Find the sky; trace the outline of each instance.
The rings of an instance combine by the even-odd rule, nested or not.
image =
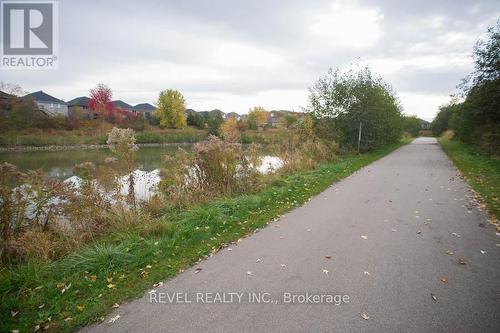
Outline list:
[[[259,0],[93,1],[59,0],[59,66],[57,70],[29,71],[0,70],[0,81],[20,84],[27,92],[41,90],[66,101],[79,96],[88,95],[88,90],[101,81],[111,87],[115,98],[133,105],[145,102],[154,103],[162,89],[180,90],[186,98],[188,108],[199,110],[221,109],[226,112],[247,113],[252,106],[262,106],[269,110],[275,109],[300,110],[307,105],[308,88],[331,67],[346,68],[353,63],[369,66],[395,89],[406,114],[432,121],[439,106],[449,101],[461,79],[473,70],[472,50],[477,38],[485,38],[487,28],[500,18],[500,1],[433,1],[367,0],[351,1]]]

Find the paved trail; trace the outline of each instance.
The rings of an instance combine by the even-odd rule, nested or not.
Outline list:
[[[84,332],[399,332],[500,332],[500,248],[496,245],[500,240],[482,212],[471,204],[469,188],[457,175],[456,170],[433,138],[421,138],[335,184],[303,206],[291,212],[253,236],[203,262],[156,289],[156,294],[170,292],[268,292],[275,299],[282,299],[283,292],[307,292],[345,294],[350,295],[350,303],[341,305],[293,304],[249,304],[245,295],[240,304],[168,304],[150,303],[150,295],[121,306],[101,324],[84,328]],[[113,323],[108,323],[109,317],[122,316]],[[459,257],[466,259],[466,266],[457,262]],[[367,321],[361,317],[363,313],[370,317]],[[197,267],[203,268],[199,273],[194,273]]]

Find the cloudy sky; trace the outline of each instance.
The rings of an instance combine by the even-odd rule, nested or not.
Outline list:
[[[460,79],[472,70],[471,50],[476,40],[485,36],[486,28],[500,18],[500,5],[499,1],[435,1],[366,0],[354,1],[237,0],[189,1],[90,1],[60,0],[59,5],[60,62],[58,71],[0,71],[2,81],[19,84],[28,91],[41,90],[65,100],[84,95],[100,81],[112,87],[114,97],[132,104],[155,101],[160,90],[170,88],[180,90],[187,99],[188,107],[201,110],[218,108],[228,112],[246,113],[251,106],[260,105],[268,109],[299,109],[307,103],[308,87],[331,67],[344,67],[355,61],[368,65],[396,89],[406,113],[432,120],[439,105],[448,101]]]

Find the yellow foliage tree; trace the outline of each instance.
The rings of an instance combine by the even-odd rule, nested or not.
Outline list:
[[[220,132],[224,140],[230,142],[238,142],[240,139],[240,134],[237,121],[234,117],[230,117],[221,125]]]
[[[267,123],[268,115],[268,113],[263,107],[257,106],[255,107],[249,111],[248,118],[248,122],[251,129],[253,126],[262,127]]]
[[[187,123],[185,113],[186,109],[185,104],[185,100],[183,96],[179,91],[169,89],[160,92],[158,100],[158,107],[156,111],[156,115],[160,120],[160,126],[164,127],[173,128],[182,128],[186,127]]]
[[[300,131],[299,129],[301,139],[304,140],[308,140],[314,137],[314,133],[313,122],[312,118],[310,114],[306,114],[304,117],[300,126]]]

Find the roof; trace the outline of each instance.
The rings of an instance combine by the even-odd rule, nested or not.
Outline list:
[[[126,103],[121,100],[114,100],[116,101],[112,101],[113,106],[116,107],[123,109],[133,109],[133,107],[127,103]]]
[[[45,102],[54,103],[67,104],[66,102],[50,95],[49,95],[42,91],[38,91],[26,95],[25,97],[32,97],[36,100],[34,101]]]
[[[89,99],[88,97],[83,96],[72,99],[66,103],[70,106],[80,106],[84,107],[84,106],[88,107]]]
[[[148,103],[142,103],[135,105],[133,108],[134,110],[139,111],[152,112],[156,110],[156,107]]]
[[[15,97],[14,95],[9,94],[2,91],[0,91],[0,98],[4,98],[3,99]]]

